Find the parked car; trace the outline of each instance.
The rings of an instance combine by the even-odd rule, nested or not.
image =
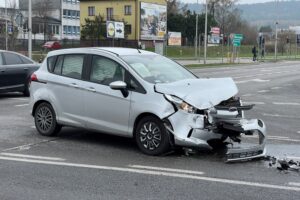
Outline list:
[[[42,47],[49,50],[54,50],[61,49],[62,46],[61,45],[58,41],[49,41],[45,43]]]
[[[242,149],[229,149],[228,154],[228,159],[233,160],[257,157],[262,156],[265,152],[265,125],[262,120],[256,119],[248,120],[244,118],[244,110],[252,109],[253,105],[243,105],[240,99],[235,97],[238,91],[232,78],[209,78],[201,79],[174,61],[154,53],[137,49],[119,48],[80,48],[78,49],[68,49],[49,52],[40,69],[32,75],[31,94],[31,105],[37,131],[42,135],[51,136],[55,135],[60,131],[62,126],[73,126],[121,136],[134,138],[141,151],[150,155],[159,155],[165,153],[175,146],[182,146],[196,148],[212,148],[229,138],[233,141],[240,142],[240,134],[259,134],[259,145],[252,148]]]
[[[9,51],[0,50],[0,93],[13,92],[23,92],[25,96],[29,96],[29,85],[31,74],[39,68],[39,64],[38,64],[32,60],[18,53]]]

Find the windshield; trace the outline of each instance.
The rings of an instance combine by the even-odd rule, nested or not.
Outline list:
[[[197,78],[192,73],[175,62],[162,56],[158,55],[131,55],[129,56],[122,56],[123,59],[145,80],[149,82],[154,84],[159,83],[168,83],[186,79],[192,79]]]

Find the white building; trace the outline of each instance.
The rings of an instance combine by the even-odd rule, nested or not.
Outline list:
[[[61,0],[61,6],[62,12],[61,10],[62,15],[61,22],[62,27],[62,31],[61,38],[64,39],[70,39],[79,40],[80,38],[80,4],[79,0]]]
[[[32,0],[32,6],[33,10],[32,17],[32,27],[33,39],[40,40],[61,40],[65,39],[74,40],[80,40],[80,4],[79,0]],[[26,20],[28,13],[28,0],[20,0],[20,8]],[[20,33],[18,38],[28,39],[28,34],[26,33]],[[39,6],[42,11],[38,10]],[[47,7],[47,3],[49,4],[49,8]],[[27,19],[24,23],[27,24]]]

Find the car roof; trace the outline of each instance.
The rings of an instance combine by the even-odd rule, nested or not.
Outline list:
[[[25,57],[26,58],[35,63],[36,62],[32,59],[28,57],[27,56],[17,52],[13,51],[4,50],[0,49],[0,53],[6,52],[15,54],[21,56]]]
[[[91,50],[101,52],[105,52],[113,54],[118,56],[133,55],[157,55],[157,54],[152,52],[138,49],[129,48],[111,47],[88,47],[86,48],[76,48],[64,49],[52,51],[48,53],[48,57],[62,54],[75,53],[83,53],[87,51],[87,50]]]

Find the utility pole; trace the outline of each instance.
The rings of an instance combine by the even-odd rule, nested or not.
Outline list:
[[[277,48],[278,36],[277,25],[278,27],[278,22],[276,22],[275,25],[275,59],[277,62]]]
[[[277,14],[277,19],[275,23],[275,61],[277,61],[277,50],[278,36],[278,29],[277,31],[278,25],[278,16]],[[276,10],[277,12],[279,7],[278,2],[279,4],[278,0],[276,0]],[[278,11],[277,13],[279,13]]]
[[[196,16],[196,26],[195,41],[195,59],[197,59],[198,55],[198,49],[197,51],[198,41],[198,20],[199,16],[197,11]],[[197,7],[198,5],[198,0],[197,1]]]
[[[208,7],[208,0],[206,0],[205,15],[205,28],[204,43],[204,64],[206,64],[207,54],[207,23]]]
[[[7,6],[7,0],[5,0],[5,27],[6,25],[5,32],[5,45],[7,51],[8,49],[8,24],[7,17],[8,19]]]
[[[31,0],[29,0],[28,3],[28,57],[31,58],[32,58],[32,4]]]

